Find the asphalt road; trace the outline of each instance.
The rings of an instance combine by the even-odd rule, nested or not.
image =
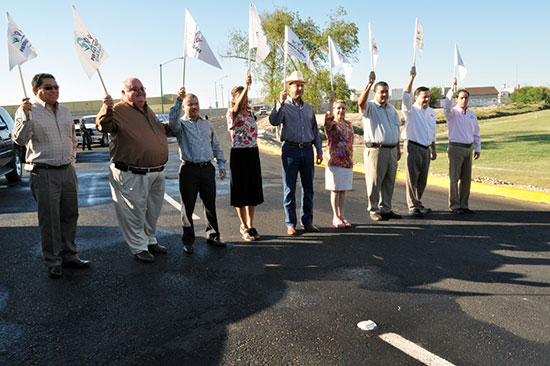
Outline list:
[[[471,196],[471,207],[477,214],[457,216],[447,212],[447,191],[429,186],[423,201],[436,212],[425,219],[406,218],[376,223],[367,219],[364,179],[359,174],[354,177],[354,190],[348,194],[347,216],[354,225],[350,230],[330,229],[331,211],[322,168],[316,170],[314,220],[322,232],[289,238],[284,225],[280,157],[261,154],[266,202],[257,208],[256,226],[263,239],[249,244],[240,240],[236,211],[229,204],[229,181],[218,181],[218,215],[223,239],[232,243],[225,249],[208,247],[200,236],[193,256],[183,254],[179,211],[166,201],[159,220],[158,239],[170,252],[152,264],[139,263],[131,256],[119,230],[110,196],[107,176],[108,152],[104,147],[78,153],[80,216],[77,236],[81,257],[94,263],[90,270],[65,270],[63,279],[49,279],[42,261],[35,203],[28,188],[28,174],[20,184],[9,184],[0,178],[0,316],[0,365],[438,365],[446,364],[437,356],[455,365],[550,365],[550,206],[479,195]],[[431,353],[432,361],[419,361],[385,341],[387,333],[395,333]],[[178,159],[176,142],[170,144],[166,193],[178,201],[177,169]],[[393,207],[400,213],[406,213],[404,183],[397,181]],[[215,125],[228,157],[229,138],[222,122]],[[361,331],[355,324],[370,319],[378,325],[374,331]],[[197,204],[197,231],[204,230],[202,204]]]

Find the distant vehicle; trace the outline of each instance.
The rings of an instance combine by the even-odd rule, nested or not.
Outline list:
[[[102,133],[97,130],[96,121],[96,115],[88,115],[90,116],[85,116],[79,119],[74,120],[75,124],[76,136],[77,136],[78,144],[82,144],[82,138],[80,132],[80,122],[84,121],[86,127],[90,132],[92,143],[97,143],[104,147],[109,146],[109,137],[108,133]]]
[[[160,122],[169,122],[169,114],[156,114],[156,116]]]
[[[23,157],[24,148],[16,144],[12,140],[12,134],[14,126],[13,120],[4,108],[0,107],[0,175],[4,175],[8,181],[13,182],[20,181],[23,174],[23,169],[24,155]]]
[[[267,115],[267,110],[265,108],[261,108],[258,113],[259,116],[262,116]]]

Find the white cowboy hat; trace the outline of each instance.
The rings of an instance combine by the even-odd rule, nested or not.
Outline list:
[[[287,85],[290,84],[294,82],[302,82],[302,83],[306,84],[309,82],[305,80],[304,79],[302,72],[298,71],[294,71],[293,73],[286,78],[286,81]]]

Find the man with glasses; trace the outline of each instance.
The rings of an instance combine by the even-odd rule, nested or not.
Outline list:
[[[139,79],[131,77],[123,81],[120,102],[115,105],[110,95],[105,96],[102,107],[96,117],[96,124],[100,132],[109,132],[111,136],[110,153],[111,161],[109,178],[112,196],[118,221],[125,240],[135,258],[143,262],[150,263],[155,261],[153,254],[165,254],[168,249],[158,244],[155,234],[157,222],[163,203],[165,187],[164,166],[168,159],[168,144],[166,134],[169,128],[161,123],[147,104],[145,89]]]
[[[34,76],[32,80],[32,88],[36,98],[32,103],[26,97],[16,112],[13,139],[17,144],[26,146],[26,156],[27,168],[31,168],[30,187],[38,207],[38,218],[41,235],[42,250],[50,279],[62,277],[62,267],[89,268],[89,261],[80,259],[75,241],[78,213],[78,184],[75,169],[77,142],[73,118],[69,110],[58,103],[59,87],[53,75],[42,73]]]

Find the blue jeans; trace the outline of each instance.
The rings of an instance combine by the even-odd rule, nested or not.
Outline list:
[[[296,210],[296,185],[298,173],[300,174],[302,199],[301,204],[301,221],[302,225],[308,225],[313,223],[313,196],[314,160],[313,148],[311,145],[307,147],[301,148],[297,146],[291,146],[287,144],[283,144],[282,149],[282,168],[284,191],[283,205],[285,210],[285,222],[287,226],[292,226],[296,227],[297,223]]]

